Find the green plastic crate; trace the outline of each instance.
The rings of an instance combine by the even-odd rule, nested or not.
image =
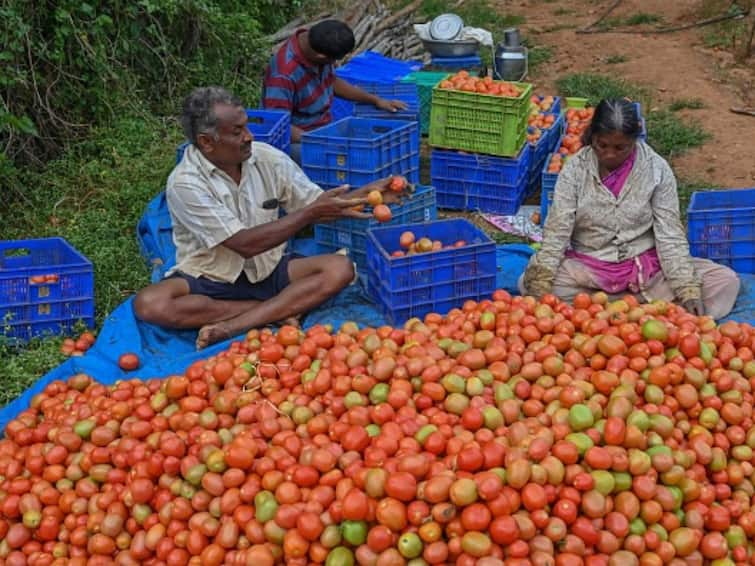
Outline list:
[[[450,76],[449,73],[440,71],[415,71],[403,78],[401,82],[407,82],[416,84],[420,105],[420,130],[422,135],[427,135],[429,131],[432,100],[432,90],[440,81]]]
[[[582,109],[588,106],[588,98],[572,97],[565,97],[565,109],[572,108]]]
[[[514,83],[523,90],[518,98],[505,97],[447,89],[433,88],[429,141],[431,146],[450,149],[455,149],[506,157],[513,157],[517,155],[526,141],[527,121],[530,108],[531,83]]]

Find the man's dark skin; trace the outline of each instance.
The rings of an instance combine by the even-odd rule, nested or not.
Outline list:
[[[396,112],[400,110],[407,110],[407,105],[403,101],[397,100],[389,100],[379,97],[336,77],[334,83],[334,91],[336,96],[356,102],[370,104],[382,110],[389,112]],[[333,64],[335,61],[327,56],[317,52],[310,46],[308,31],[298,35],[299,45],[306,59],[311,63],[317,65],[322,65]],[[294,143],[300,143],[305,131],[296,126],[291,125],[291,141]]]
[[[290,284],[278,295],[266,301],[242,300],[218,300],[202,295],[190,294],[188,282],[181,278],[170,278],[148,287],[138,293],[133,306],[139,319],[161,326],[181,329],[198,328],[197,349],[255,328],[295,317],[310,310],[334,295],[354,279],[352,260],[340,255],[324,255],[313,257],[292,259],[288,265]],[[366,204],[366,196],[371,189],[383,192],[387,202],[395,201],[398,197],[387,189],[388,181],[384,179],[350,192],[346,186],[323,192],[313,203],[278,220],[239,231],[221,244],[245,258],[256,256],[285,242],[303,228],[313,223],[345,217],[364,218],[369,216],[353,208]],[[241,166],[251,155],[252,136],[247,127],[247,116],[244,108],[218,103],[213,109],[217,119],[217,135],[199,133],[196,146],[208,160],[227,174],[238,184],[241,179]]]

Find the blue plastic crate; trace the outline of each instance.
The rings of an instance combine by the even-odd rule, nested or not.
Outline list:
[[[462,70],[482,66],[482,62],[479,55],[474,56],[460,57],[431,57],[431,66],[437,68],[453,70]]]
[[[559,114],[561,113],[562,101],[561,97],[557,96],[553,96],[553,103],[550,109],[545,112]],[[534,95],[532,96],[537,98],[540,103],[546,97],[542,95]]]
[[[517,158],[505,158],[445,150],[433,149],[431,155],[431,181],[436,190],[438,207],[462,210],[476,210],[505,215],[516,213],[526,195],[529,167],[532,151],[529,144],[525,144]]]
[[[58,333],[71,328],[79,319],[91,327],[94,322],[94,283],[92,263],[62,238],[0,241],[0,335],[23,342],[48,330]],[[49,276],[45,280],[35,278]]]
[[[323,187],[330,188],[345,184],[357,187],[392,174],[404,175],[412,183],[419,183],[419,127],[417,122],[350,117],[304,134],[302,141],[302,167],[311,180]]]
[[[693,256],[707,258],[730,267],[740,273],[755,273],[755,188],[743,189],[706,191],[693,193],[687,212],[688,232],[690,251]]]
[[[372,228],[430,221],[437,219],[437,209],[435,191],[432,187],[424,186],[418,186],[415,193],[401,203],[390,205],[392,213],[392,218],[390,222],[382,224],[373,218],[367,219],[356,219],[346,218],[325,224],[315,224],[314,229],[314,240],[321,248],[330,252],[334,252],[342,248],[348,248],[350,255],[357,265],[358,270],[367,272],[366,247],[367,229]],[[371,208],[367,207],[365,211],[370,212]]]
[[[290,114],[284,110],[264,109],[246,109],[248,120],[248,128],[253,135],[255,141],[266,143],[275,147],[288,154],[290,150]],[[178,146],[176,153],[176,163],[180,162],[187,147],[190,142],[185,142]]]
[[[561,138],[563,131],[564,117],[558,112],[551,113],[557,117],[551,127],[543,130],[541,135],[536,144],[530,144],[533,149],[533,156],[530,163],[530,172],[536,168],[542,169],[542,163],[548,154],[552,153],[556,150],[556,145]]]
[[[333,99],[330,110],[331,114],[331,120],[335,122],[347,117],[354,115],[354,103],[348,100],[340,98],[336,96]]]
[[[418,121],[420,113],[420,102],[416,84],[400,82],[396,83],[375,83],[359,82],[358,86],[367,92],[388,100],[399,100],[407,104],[408,108],[394,113],[378,109],[373,104],[359,103],[354,103],[354,115],[362,117],[375,118],[394,120],[398,119]]]
[[[544,224],[548,211],[553,199],[553,195],[558,177],[558,173],[550,173],[547,171],[550,160],[552,154],[549,154],[543,163],[541,181],[541,224]]]
[[[456,307],[461,307],[466,300],[480,300],[487,297],[495,290],[497,269],[495,244],[484,232],[465,219],[449,219],[421,224],[410,224],[369,230],[367,241],[368,275],[368,292],[378,305],[386,318],[394,325],[398,325],[413,317],[421,317],[431,312],[443,314]],[[411,256],[391,257],[392,253],[400,249],[399,242],[400,234],[410,229],[417,238],[424,237],[440,241],[446,246],[453,246],[456,241],[464,240],[465,245]]]
[[[336,74],[341,78],[353,83],[362,81],[381,82],[389,83],[398,81],[408,74],[422,68],[422,63],[418,61],[404,61],[390,58],[373,51],[366,51],[351,58],[347,63],[336,70]]]

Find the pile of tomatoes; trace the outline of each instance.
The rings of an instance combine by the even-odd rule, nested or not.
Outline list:
[[[553,96],[544,96],[532,95],[530,103],[530,113],[528,117],[527,140],[529,144],[537,144],[543,134],[543,130],[551,129],[557,118],[557,114],[551,112],[555,100]]]
[[[401,257],[432,252],[447,249],[459,248],[466,246],[466,240],[458,240],[450,244],[444,245],[442,241],[438,240],[433,240],[426,236],[417,238],[414,232],[406,230],[400,235],[399,242],[400,249],[395,250],[391,254],[392,257]]]
[[[578,109],[572,108],[567,110],[565,115],[566,125],[566,131],[561,141],[560,147],[551,157],[548,167],[548,173],[558,173],[570,156],[576,153],[583,147],[582,140],[582,135],[589,125],[595,110],[591,108]]]
[[[193,363],[184,374],[145,381],[125,380],[108,387],[83,374],[49,384],[6,428],[0,447],[0,562],[9,565],[309,565],[353,565],[658,566],[755,564],[755,492],[753,404],[755,331],[748,325],[697,317],[662,301],[640,306],[632,297],[608,303],[605,294],[578,295],[571,306],[548,294],[539,301],[498,291],[488,300],[406,322],[403,328],[360,328],[348,322],[336,332],[325,326],[252,331],[221,354]]]
[[[469,75],[468,71],[462,70],[441,81],[438,85],[440,89],[449,90],[454,90],[505,97],[518,98],[522,93],[522,89],[514,84],[509,82],[494,80],[491,76],[479,77],[474,77]]]

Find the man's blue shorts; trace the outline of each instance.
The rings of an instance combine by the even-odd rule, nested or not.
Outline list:
[[[264,301],[275,297],[286,287],[290,284],[288,269],[289,261],[295,258],[290,255],[285,255],[271,274],[265,279],[256,283],[251,283],[243,271],[234,283],[217,282],[201,276],[197,278],[181,272],[174,272],[169,278],[178,277],[183,279],[189,284],[190,294],[204,295],[217,300],[247,300]]]

